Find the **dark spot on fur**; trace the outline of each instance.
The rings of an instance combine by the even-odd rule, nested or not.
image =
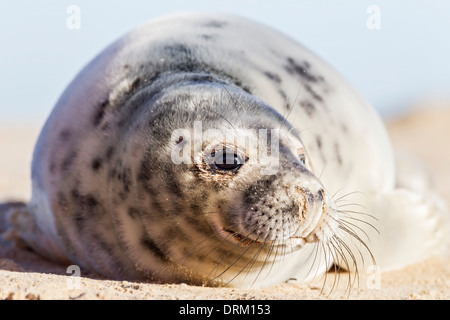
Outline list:
[[[72,151],[65,157],[61,163],[61,167],[60,167],[62,172],[68,172],[73,164],[77,156],[77,152],[76,151]]]
[[[167,186],[166,187],[170,193],[171,193],[177,196],[178,197],[183,197],[183,193],[181,190],[180,186],[179,186],[177,181],[175,181],[171,180],[167,182]]]
[[[165,174],[166,186],[165,185],[166,188],[170,193],[175,195],[180,198],[184,196],[182,191],[178,183],[178,180],[174,173],[174,172],[169,169],[170,170],[166,170]]]
[[[79,190],[75,188],[71,191],[71,194],[73,198],[76,203],[80,204],[81,207],[86,208],[90,210],[97,206],[99,203],[95,196],[91,194],[85,195],[80,194]]]
[[[88,194],[90,195],[83,196],[81,201],[83,205],[87,206],[90,210],[91,209],[99,204],[97,200],[94,195]]]
[[[298,62],[296,62],[293,58],[289,57],[287,59],[287,64],[285,68],[288,73],[292,75],[297,75],[301,77],[303,79],[310,82],[316,82],[323,81],[323,77],[314,75],[310,72],[311,65],[306,61]]]
[[[74,217],[74,221],[77,228],[78,232],[82,232],[84,230],[85,218],[81,212],[77,212]]]
[[[155,188],[153,186],[152,181],[142,181],[141,183],[141,187],[143,188],[145,192],[149,194],[150,196],[155,197],[159,195],[159,191]],[[153,206],[158,207],[158,211],[162,211],[162,209],[161,205],[157,202],[155,198],[152,198],[152,202]]]
[[[106,157],[109,161],[114,154],[115,152],[115,150],[114,146],[110,146],[110,148],[109,146],[106,153]]]
[[[141,240],[141,245],[149,251],[154,255],[159,258],[163,261],[168,261],[168,260],[162,249],[151,239],[146,235],[144,235]]]
[[[235,85],[239,87],[247,93],[249,94],[253,94],[252,93],[249,87],[245,85],[239,80],[236,78],[234,78],[233,81]]]
[[[264,72],[265,76],[271,80],[277,83],[281,83],[282,80],[280,76],[276,74],[269,72]]]
[[[216,35],[207,34],[204,34],[200,35],[200,38],[206,40],[206,41],[210,41],[216,38],[218,36]]]
[[[250,87],[234,76],[233,76],[222,70],[217,69],[213,66],[205,64],[204,61],[200,61],[194,51],[189,47],[181,43],[173,43],[164,47],[164,54],[167,55],[167,61],[173,61],[169,71],[178,72],[212,74],[216,75],[225,79],[239,87],[247,93],[251,94]],[[203,81],[213,81],[207,76],[200,79]]]
[[[199,233],[209,235],[214,232],[209,224],[205,224],[201,223],[200,222],[197,218],[189,215],[187,215],[183,217],[186,222],[190,224],[189,225]]]
[[[165,234],[167,235],[169,239],[179,239],[185,242],[188,238],[186,235],[178,225],[174,224],[174,225],[169,226],[166,230]]]
[[[130,192],[131,180],[131,169],[129,168],[125,168],[117,174],[117,178],[122,182],[123,187],[123,191],[124,193],[128,193]]]
[[[59,135],[59,137],[62,142],[66,142],[70,139],[71,135],[71,131],[70,130],[66,128],[67,129],[62,130]]]
[[[286,93],[281,89],[278,90],[279,93],[282,97],[284,101],[284,106],[286,110],[290,110],[291,108],[291,106],[288,100]]]
[[[309,101],[302,100],[304,101],[300,101],[299,104],[303,109],[310,118],[314,113],[316,110],[315,106]]]
[[[134,219],[140,216],[140,210],[136,208],[132,207],[129,207],[127,210],[128,215],[132,218]]]
[[[167,56],[168,61],[179,61],[171,67],[175,71],[188,72],[193,72],[199,69],[200,64],[195,57],[195,55],[189,47],[183,44],[179,43],[174,43],[166,46],[164,48],[165,53]]]
[[[93,122],[94,126],[98,126],[101,122],[104,117],[106,109],[109,104],[109,100],[107,99],[100,104],[94,116],[94,120]]]
[[[224,27],[227,23],[224,21],[214,20],[212,20],[207,22],[202,26],[212,28],[217,28],[219,29]]]
[[[314,99],[320,102],[324,102],[323,101],[322,97],[313,90],[308,84],[304,84],[304,86],[305,90],[311,94]]]
[[[149,159],[147,155],[144,155],[143,159],[142,159],[138,176],[138,180],[141,181],[146,181],[151,180],[153,174]]]
[[[92,162],[92,168],[94,171],[98,171],[101,168],[102,164],[102,160],[99,158],[95,158]]]
[[[73,189],[71,193],[72,197],[76,200],[78,200],[80,198],[80,194],[78,190],[77,189]]]

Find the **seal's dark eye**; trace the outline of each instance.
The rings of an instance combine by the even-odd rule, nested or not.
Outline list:
[[[241,156],[237,153],[225,150],[221,150],[221,151],[215,153],[214,158],[214,164],[219,170],[228,171],[236,169],[242,166],[244,162],[242,156]]]

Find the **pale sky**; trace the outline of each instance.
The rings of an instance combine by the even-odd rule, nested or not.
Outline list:
[[[364,97],[382,114],[388,114],[422,100],[437,96],[450,98],[450,1],[434,0],[419,1],[405,0],[368,1],[364,0],[282,0],[270,1],[244,0],[210,1],[190,0],[141,1],[135,0],[120,1],[64,0],[18,0],[1,2],[0,15],[0,123],[23,122],[42,123],[48,115],[61,93],[81,68],[107,45],[134,27],[150,19],[163,15],[188,10],[219,11],[238,14],[260,21],[291,36],[321,57],[343,74]],[[66,10],[71,4],[80,7],[80,29],[69,29],[66,24],[69,15]],[[380,12],[378,29],[368,29],[367,23],[373,15],[367,11],[370,6],[376,6]]]

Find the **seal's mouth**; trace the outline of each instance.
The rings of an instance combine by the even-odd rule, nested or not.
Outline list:
[[[253,240],[230,229],[226,228],[222,228],[222,230],[221,235],[228,240],[229,240],[243,247],[247,247],[251,246],[255,244],[261,244],[259,241]]]
[[[236,231],[229,227],[227,227],[225,223],[223,223],[222,219],[217,216],[209,216],[209,221],[216,233],[220,238],[229,242],[235,245],[243,247],[248,247],[252,246],[256,244],[263,244],[257,240],[254,240]]]
[[[288,246],[290,249],[303,247],[307,241],[302,237],[298,237],[292,236],[287,239],[271,240],[266,238],[261,240],[259,236],[255,239],[252,239],[249,235],[245,235],[236,231],[229,227],[225,226],[222,222],[220,218],[215,217],[209,220],[217,235],[222,239],[233,244],[233,245],[247,248],[252,246],[257,245],[257,247],[264,246],[262,247],[269,246],[273,247],[276,246],[280,246],[284,247]]]

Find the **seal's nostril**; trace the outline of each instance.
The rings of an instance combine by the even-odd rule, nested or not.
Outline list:
[[[315,198],[313,194],[311,193],[309,193],[307,194],[308,198],[308,202],[311,204],[313,204],[315,202]]]
[[[318,194],[318,197],[319,201],[323,201],[323,196],[324,190],[322,189],[320,189],[317,194]]]

